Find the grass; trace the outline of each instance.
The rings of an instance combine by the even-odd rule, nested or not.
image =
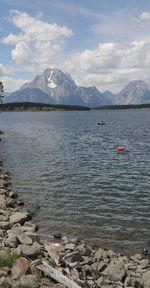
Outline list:
[[[8,266],[6,267],[11,267],[15,261],[19,258],[21,257],[17,254],[15,253],[11,254],[7,254],[9,255],[5,257],[0,257],[0,268],[4,267]]]

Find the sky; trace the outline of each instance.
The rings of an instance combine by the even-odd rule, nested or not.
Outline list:
[[[5,92],[12,92],[20,88],[24,83],[32,80],[38,75],[48,68],[57,68],[71,75],[77,85],[86,87],[95,86],[102,92],[108,90],[114,93],[118,93],[122,89],[131,81],[136,80],[142,80],[150,84],[150,0],[43,0],[0,0],[0,80],[4,85]]]

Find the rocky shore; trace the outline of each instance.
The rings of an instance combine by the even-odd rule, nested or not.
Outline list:
[[[128,257],[115,252],[111,250],[102,249],[101,247],[95,248],[84,242],[77,239],[69,240],[59,233],[55,233],[53,243],[48,241],[39,239],[37,232],[38,227],[32,219],[33,213],[27,209],[22,201],[18,199],[17,192],[9,189],[10,179],[9,173],[0,168],[0,287],[15,288],[44,288],[48,287],[59,288],[70,288],[89,287],[94,288],[98,287],[105,288],[150,288],[150,261],[148,253],[145,248],[143,253]]]

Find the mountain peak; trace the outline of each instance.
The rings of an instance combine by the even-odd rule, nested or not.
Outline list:
[[[32,95],[32,102],[37,102],[46,103],[57,104],[76,105],[93,107],[97,107],[107,105],[111,102],[103,94],[99,92],[97,88],[93,86],[91,87],[81,87],[77,86],[71,76],[67,73],[65,73],[60,70],[56,68],[47,68],[41,75],[37,75],[33,81],[26,83],[17,91],[12,94],[12,98],[10,95],[9,101],[13,102],[14,98],[16,102],[16,94],[17,96],[18,102],[28,101],[25,99],[30,99],[30,92]],[[19,97],[20,94],[20,99]]]
[[[133,104],[139,104],[150,103],[150,85],[141,80],[133,80],[135,81],[130,81],[128,85],[118,93],[114,101],[114,104],[124,105]]]

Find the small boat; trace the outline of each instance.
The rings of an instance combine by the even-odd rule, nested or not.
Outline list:
[[[105,122],[101,121],[97,123],[99,124],[97,125],[105,125]]]

